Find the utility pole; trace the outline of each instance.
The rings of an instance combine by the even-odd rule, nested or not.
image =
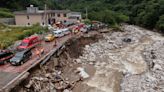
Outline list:
[[[86,6],[86,19],[88,19],[88,10]]]
[[[44,10],[44,24],[47,25],[47,5],[45,3]]]

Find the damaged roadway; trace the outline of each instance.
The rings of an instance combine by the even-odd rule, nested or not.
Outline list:
[[[40,68],[33,71],[29,78],[27,79],[16,88],[13,90],[19,89],[19,92],[163,92],[164,90],[164,47],[164,37],[159,34],[136,26],[127,25],[122,26],[123,32],[112,32],[96,35],[92,35],[73,39],[66,44],[66,47],[62,54],[58,57],[54,57],[44,66]]]

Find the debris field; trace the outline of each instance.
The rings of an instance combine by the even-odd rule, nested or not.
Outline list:
[[[123,25],[122,28],[123,32],[111,32],[93,35],[85,35],[79,38],[72,39],[66,43],[65,47],[66,47],[59,57],[52,57],[49,62],[45,65],[33,71],[32,72],[28,79],[24,81],[13,90],[15,90],[19,88],[19,92],[164,92],[164,37],[158,33],[153,32],[136,26],[130,25]]]

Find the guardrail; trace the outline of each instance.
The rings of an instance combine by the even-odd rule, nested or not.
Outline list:
[[[36,61],[29,67],[25,70],[12,80],[6,85],[1,89],[0,88],[0,92],[8,92],[12,89],[11,85],[15,83],[16,85],[17,83],[16,84],[17,80],[22,81],[20,80],[22,77],[23,76],[27,73],[29,73],[27,72],[36,66],[40,63],[40,65],[44,65],[51,57],[52,56],[55,54],[58,54],[60,50],[61,50],[66,46],[64,46],[66,42],[70,39],[71,39],[71,37],[69,38],[61,44],[57,45],[57,47],[53,49],[38,60],[37,59],[33,60]]]

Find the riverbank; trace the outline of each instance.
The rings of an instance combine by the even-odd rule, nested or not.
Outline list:
[[[164,80],[163,76],[164,64],[162,61],[164,60],[163,52],[164,52],[163,46],[164,42],[164,37],[157,33],[147,30],[141,28],[136,26],[124,25],[122,28],[124,29],[123,32],[116,32],[102,33],[100,37],[95,35],[94,36],[86,35],[82,38],[74,39],[67,44],[65,49],[63,53],[57,58],[52,58],[49,63],[40,69],[35,71],[26,81],[24,85],[20,85],[20,92],[22,91],[27,92],[32,91],[49,92],[50,90],[58,92],[126,92],[161,92],[164,90],[163,84]]]

